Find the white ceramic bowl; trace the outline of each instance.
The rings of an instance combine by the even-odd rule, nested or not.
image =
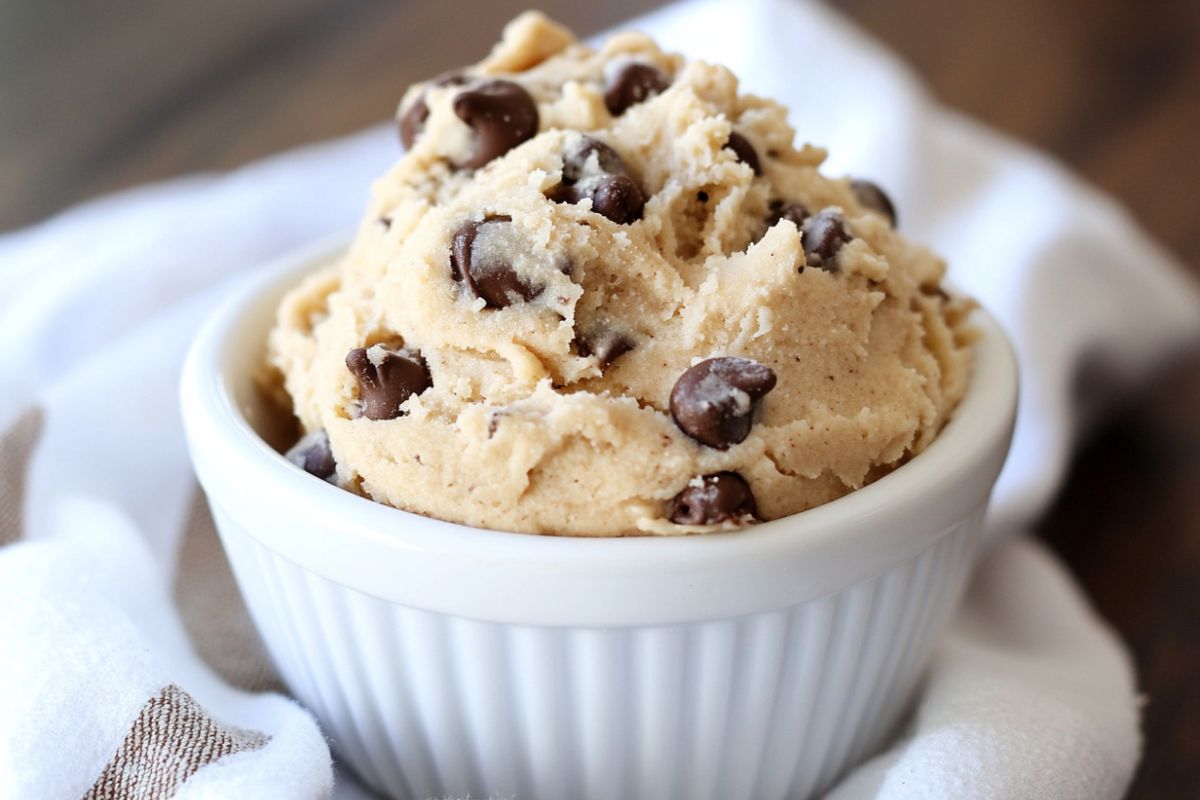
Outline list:
[[[295,695],[316,714],[337,752],[368,784],[392,797],[618,798],[759,799],[810,797],[879,745],[903,710],[941,627],[956,606],[978,549],[982,517],[1010,440],[1018,382],[1010,349],[992,319],[979,312],[974,320],[982,332],[970,389],[948,426],[927,451],[879,481],[825,506],[736,533],[666,538],[580,539],[486,531],[406,513],[344,492],[293,467],[257,434],[266,413],[252,381],[280,295],[337,250],[324,245],[269,266],[215,316],[196,340],[183,372],[182,405],[191,454],[242,592],[276,664]]]

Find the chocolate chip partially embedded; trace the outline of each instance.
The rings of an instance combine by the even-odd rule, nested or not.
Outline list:
[[[745,479],[735,472],[725,471],[696,478],[672,499],[668,511],[668,517],[672,523],[683,525],[702,525],[717,524],[730,520],[757,519],[757,505],[751,489]]]
[[[548,192],[547,197],[557,203],[576,203],[585,198],[591,198],[593,210],[617,224],[628,224],[641,218],[644,209],[645,199],[641,189],[629,174],[624,162],[610,146],[589,137],[583,137],[579,144],[563,155],[563,181]]]
[[[529,285],[515,272],[510,263],[494,252],[480,252],[476,245],[477,235],[483,226],[512,222],[509,215],[490,215],[481,220],[470,220],[462,224],[453,235],[450,258],[451,273],[454,280],[465,284],[474,295],[483,299],[488,308],[504,308],[516,302],[531,300],[541,293],[542,287]]]
[[[511,81],[492,80],[461,92],[454,98],[453,107],[456,115],[473,129],[475,136],[474,149],[469,158],[459,166],[477,168],[504,154],[514,147],[531,138],[538,132],[539,118],[536,104],[531,95],[521,86]]]
[[[399,127],[401,141],[406,151],[411,150],[416,138],[422,130],[430,112],[423,93],[414,102],[408,110],[404,112],[399,121]]]
[[[638,104],[664,91],[670,86],[671,80],[665,73],[653,66],[633,61],[621,68],[613,78],[605,90],[604,98],[607,109],[614,116],[620,116],[631,106]]]
[[[850,187],[860,204],[870,209],[877,211],[887,217],[893,228],[897,226],[897,215],[894,204],[885,192],[875,183],[860,179],[850,180]]]
[[[845,226],[845,220],[839,212],[831,209],[825,209],[810,217],[803,224],[803,244],[807,264],[829,271],[836,271],[835,259],[842,246],[852,239]]]
[[[768,217],[768,227],[772,227],[782,219],[787,219],[800,228],[810,215],[806,207],[800,203],[785,203],[781,200],[773,200],[770,205],[770,213]]]
[[[776,386],[776,374],[768,367],[753,360],[734,357],[719,357],[700,362],[684,372],[677,381],[670,395],[670,409],[677,426],[687,435],[706,445],[723,450],[746,439],[752,426],[752,416],[758,401]]]
[[[363,416],[373,420],[385,420],[399,417],[406,414],[400,407],[410,396],[421,393],[432,386],[432,379],[426,362],[419,352],[409,349],[391,350],[380,343],[369,348],[355,348],[347,354],[346,365],[358,381],[360,402]]]
[[[642,217],[645,202],[643,194],[637,184],[626,175],[613,175],[600,179],[592,192],[593,210],[617,224],[627,224],[636,221]]]
[[[314,430],[303,437],[285,454],[286,458],[309,473],[321,479],[328,479],[336,473],[336,462],[332,453],[328,437],[324,430]]]
[[[487,435],[489,439],[493,437],[497,431],[502,417],[506,416],[506,412],[497,410],[490,413],[487,429]]]
[[[588,136],[582,136],[577,144],[564,153],[562,175],[565,183],[574,184],[586,178],[591,171],[590,164],[593,157],[600,173],[615,175],[629,175],[628,169],[624,161],[614,149],[603,142]]]
[[[576,342],[579,353],[585,357],[595,357],[597,364],[603,373],[616,359],[634,348],[634,343],[626,334],[607,328],[593,331],[586,335],[577,337]]]
[[[734,152],[738,159],[750,167],[756,176],[762,176],[761,165],[756,151],[752,144],[742,135],[735,131],[731,131],[724,147]]]
[[[569,184],[564,181],[557,184],[545,192],[545,196],[554,203],[559,203],[572,204],[576,203],[581,199],[580,194],[574,185]]]
[[[414,100],[409,108],[400,115],[399,126],[401,140],[406,150],[411,150],[416,139],[423,129],[430,113],[426,101],[426,93],[428,88],[463,85],[468,79],[460,72],[450,72],[439,76],[430,81],[429,87],[421,92]]]

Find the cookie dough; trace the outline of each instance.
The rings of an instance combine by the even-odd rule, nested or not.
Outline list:
[[[921,452],[937,435],[963,394],[970,368],[969,303],[941,290],[944,262],[896,232],[896,212],[884,191],[868,181],[823,177],[823,150],[797,146],[783,106],[739,91],[728,69],[663,52],[645,35],[619,34],[595,51],[540,15],[529,12],[510,23],[492,53],[480,63],[409,89],[397,112],[406,154],[375,183],[368,211],[347,254],[289,292],[270,337],[269,357],[308,439],[333,455],[292,453],[296,464],[319,463],[323,476],[379,502],[450,521],[508,531],[587,536],[690,533],[732,529],[810,509],[869,483]]]

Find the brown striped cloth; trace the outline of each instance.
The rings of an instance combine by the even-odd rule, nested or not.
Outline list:
[[[6,644],[0,652],[0,798],[80,797],[89,800],[191,797],[275,797],[319,798],[329,796],[332,778],[327,748],[312,718],[291,700],[275,693],[250,693],[222,681],[228,675],[263,689],[270,673],[265,660],[261,672],[230,671],[228,654],[206,666],[199,658],[203,637],[216,632],[183,623],[171,608],[171,588],[162,582],[159,566],[128,518],[89,499],[66,499],[62,509],[78,521],[75,532],[8,544],[0,553],[0,640]],[[8,468],[28,452],[25,445],[36,428],[9,429],[0,440],[0,467]],[[7,523],[21,519],[5,506]],[[185,535],[208,535],[202,527]],[[4,503],[13,497],[3,486]]]
[[[247,613],[187,458],[177,407],[177,383],[184,352],[202,321],[242,275],[286,250],[351,226],[360,211],[366,185],[396,152],[389,131],[378,130],[260,162],[224,176],[186,179],[103,199],[26,231],[0,238],[0,799],[55,798],[96,800],[190,798],[328,798],[333,794],[334,774],[328,745],[311,714],[290,699]],[[272,209],[272,224],[247,226],[246,205]],[[339,778],[338,797],[363,796]]]

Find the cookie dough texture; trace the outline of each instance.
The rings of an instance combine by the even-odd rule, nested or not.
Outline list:
[[[410,150],[375,184],[367,213],[347,254],[288,293],[269,341],[269,365],[279,372],[304,430],[327,430],[341,485],[383,503],[437,518],[500,530],[584,536],[687,533],[737,527],[748,520],[703,526],[673,524],[667,516],[672,499],[700,476],[733,471],[752,489],[759,519],[770,520],[817,506],[876,479],[930,445],[963,393],[969,373],[968,305],[938,289],[945,265],[928,250],[904,240],[884,213],[861,204],[849,181],[820,175],[823,150],[795,146],[783,106],[739,91],[736,78],[724,68],[664,53],[644,35],[620,34],[595,51],[538,14],[514,19],[489,57],[455,78],[412,87],[399,113],[422,101],[428,112]],[[706,446],[684,434],[672,419],[668,401],[675,382],[694,363],[720,355],[752,359],[773,369],[778,384],[759,402],[748,438],[725,449]],[[521,85],[537,103],[537,133],[478,169],[458,167],[472,156],[476,133],[454,111],[464,80],[503,79]],[[361,415],[358,384],[345,363],[349,351],[378,344],[422,354],[433,385],[403,402],[403,415],[382,421]],[[622,225],[593,210],[593,200],[552,200],[567,171],[578,176],[598,168],[583,135],[611,147],[646,198],[638,220]],[[487,216],[511,219],[478,228],[489,257],[506,261],[532,296],[495,308],[454,277],[451,261],[456,231]],[[841,212],[849,239],[823,269],[807,261],[800,227],[778,212],[782,202]],[[654,67],[670,79],[669,88],[613,116],[604,92],[622,66],[633,62]],[[728,144],[733,131],[754,149],[761,175]],[[631,345],[606,364],[604,341]]]

